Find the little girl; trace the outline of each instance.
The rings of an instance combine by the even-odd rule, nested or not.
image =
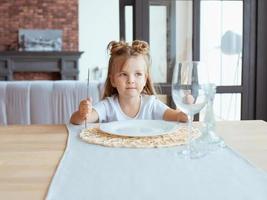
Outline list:
[[[156,98],[154,89],[150,75],[150,63],[149,46],[146,42],[138,40],[134,40],[131,45],[123,41],[117,42],[113,41],[109,43],[108,48],[110,52],[110,56],[108,70],[108,75],[105,82],[103,99],[92,107],[92,103],[91,99],[87,99],[80,101],[79,110],[73,113],[71,117],[70,122],[74,124],[80,124],[87,120],[87,122],[107,122],[121,120],[144,119],[154,119],[152,120],[161,119],[171,121],[187,122],[187,116],[179,110],[175,110],[170,108],[166,105]]]

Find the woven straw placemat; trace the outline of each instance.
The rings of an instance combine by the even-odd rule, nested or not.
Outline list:
[[[89,143],[94,144],[100,145],[108,147],[117,147],[140,148],[149,148],[168,147],[182,145],[186,143],[188,139],[188,131],[187,126],[182,126],[178,128],[173,132],[161,135],[156,136],[140,137],[133,137],[114,135],[101,131],[98,126],[94,126],[94,127],[83,129],[80,135],[81,139]],[[192,139],[198,138],[201,134],[200,130],[192,128]]]

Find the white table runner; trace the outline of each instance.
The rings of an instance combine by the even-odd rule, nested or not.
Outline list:
[[[141,149],[119,148],[112,148],[89,144],[81,140],[78,135],[82,127],[78,126],[68,125],[69,134],[68,143],[63,157],[52,181],[47,196],[47,200],[71,200],[76,199],[109,200],[175,200],[179,199],[184,200],[246,200],[267,200],[267,173],[253,166],[248,162],[236,154],[229,148],[225,148],[211,153],[200,159],[181,159],[176,156],[177,148]]]

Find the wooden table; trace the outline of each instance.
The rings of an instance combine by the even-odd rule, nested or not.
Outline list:
[[[0,199],[44,199],[51,179],[54,173],[66,146],[67,136],[67,128],[63,125],[50,126],[38,125],[34,125],[32,126],[12,126],[0,127]]]
[[[0,199],[44,199],[51,180],[58,164],[64,152],[67,139],[67,128],[63,125],[34,125],[30,126],[0,126]],[[267,171],[267,123],[263,121],[231,121],[227,122],[217,122],[217,133],[224,138],[227,144],[233,148],[258,167]]]

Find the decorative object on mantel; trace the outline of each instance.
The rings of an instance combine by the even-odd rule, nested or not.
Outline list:
[[[61,51],[62,49],[62,30],[46,29],[19,29],[19,50],[22,51]]]
[[[94,127],[83,129],[80,135],[81,139],[89,143],[94,144],[100,145],[108,147],[116,147],[139,148],[149,148],[170,147],[180,145],[184,145],[187,141],[188,130],[186,126],[182,126],[174,131],[167,134],[154,136],[140,137],[134,137],[114,135],[101,131],[98,126],[94,126]],[[201,133],[198,129],[193,129],[192,134],[192,139],[196,139],[196,138],[200,137]]]

